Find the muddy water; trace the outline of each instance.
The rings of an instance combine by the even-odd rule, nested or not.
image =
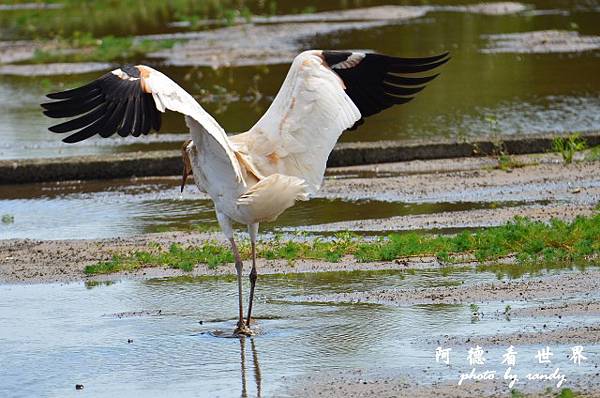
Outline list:
[[[178,178],[149,178],[137,181],[123,180],[104,182],[73,182],[6,186],[0,193],[0,215],[11,214],[15,220],[0,223],[0,239],[22,238],[43,239],[77,239],[83,236],[87,239],[112,237],[171,230],[185,230],[218,228],[211,200],[198,198],[197,188],[189,186],[183,195],[179,194]],[[314,199],[307,202],[301,202],[287,211],[274,223],[262,224],[262,231],[272,231],[282,227],[295,227],[341,221],[388,218],[393,216],[492,208],[516,205],[520,202],[492,203],[461,202],[419,203],[385,202],[369,200],[350,201],[339,199]]]
[[[442,76],[412,103],[393,109],[371,118],[362,130],[344,135],[343,141],[356,141],[432,137],[472,137],[483,133],[514,134],[548,131],[566,132],[600,128],[599,106],[600,80],[593,78],[600,65],[598,50],[544,54],[484,53],[490,46],[489,35],[514,33],[552,29],[575,30],[586,36],[600,35],[599,9],[587,1],[527,1],[531,7],[526,11],[512,15],[484,15],[475,13],[434,11],[421,17],[362,30],[344,30],[324,35],[304,38],[297,44],[297,50],[316,47],[370,49],[386,53],[416,56],[452,50],[453,61],[444,68]],[[98,140],[71,146],[62,145],[57,137],[45,131],[51,122],[42,116],[37,105],[45,92],[84,83],[98,74],[89,73],[81,75],[42,77],[0,77],[0,102],[3,112],[0,122],[0,158],[24,158],[151,149],[177,148],[186,129],[182,119],[174,115],[166,116],[163,133],[141,144],[140,140]],[[163,65],[162,69],[195,95],[208,110],[213,113],[228,131],[243,131],[253,124],[270,104],[287,71],[288,65],[262,65],[214,69],[203,67],[177,67]],[[165,28],[169,15],[160,14],[160,24],[131,24],[111,27],[111,32],[126,34],[143,34],[172,32],[173,28]],[[330,2],[316,6],[315,11],[382,5],[385,1],[364,1],[360,2]],[[309,2],[278,1],[277,14],[293,13],[315,4]],[[147,62],[160,67],[161,60],[134,59],[130,62]],[[258,3],[249,2],[250,11],[261,13]],[[106,31],[106,27],[93,26],[98,35]],[[451,1],[443,5],[474,3]]]
[[[408,380],[457,382],[459,373],[470,369],[466,359],[468,346],[452,346],[451,367],[435,363],[436,339],[446,336],[485,335],[537,330],[547,323],[549,327],[586,324],[598,320],[593,317],[533,318],[529,317],[510,319],[495,315],[502,312],[506,303],[481,304],[478,310],[486,314],[476,321],[468,305],[409,305],[405,306],[312,304],[301,301],[307,295],[388,288],[429,287],[493,281],[494,275],[454,272],[444,276],[431,270],[410,275],[393,272],[369,272],[312,274],[295,276],[260,276],[258,285],[257,336],[249,339],[225,338],[234,327],[236,310],[235,282],[233,278],[169,279],[140,282],[119,282],[96,285],[72,284],[62,285],[0,286],[0,353],[0,395],[18,397],[68,397],[76,395],[75,384],[83,384],[86,396],[181,396],[210,397],[281,396],[290,379],[330,371],[347,371],[362,369],[375,375],[388,372]],[[580,367],[569,364],[564,345],[553,345],[552,365],[539,365],[534,357],[538,346],[516,346],[519,355],[516,369],[520,372],[551,371],[558,365],[570,379],[593,372],[590,363]],[[505,347],[485,347],[486,369],[502,371],[501,360]],[[591,364],[600,353],[598,344],[584,344]],[[531,384],[540,392],[552,383]],[[525,304],[511,302],[514,309]]]

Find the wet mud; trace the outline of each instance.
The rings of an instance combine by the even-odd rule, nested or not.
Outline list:
[[[514,169],[510,172],[489,167],[494,160],[477,158],[424,161],[330,169],[324,185],[316,198],[342,200],[350,204],[357,200],[377,200],[386,202],[431,203],[434,207],[429,211],[400,216],[371,217],[367,219],[303,226],[297,223],[290,227],[274,228],[284,232],[306,231],[316,233],[351,230],[359,233],[413,230],[448,230],[498,225],[508,222],[516,216],[524,216],[535,220],[548,221],[553,218],[570,220],[579,215],[593,215],[600,200],[600,185],[597,162],[579,162],[564,166],[555,155],[515,156],[515,160],[530,165]],[[66,240],[32,240],[22,239],[0,240],[0,282],[36,282],[84,279],[83,269],[87,265],[110,259],[112,255],[147,249],[149,242],[156,242],[165,249],[175,242],[184,245],[197,245],[210,240],[224,241],[220,233],[181,232],[152,233],[112,239]],[[399,268],[398,264],[359,264],[349,259],[338,264],[304,261],[299,261],[291,265],[286,262],[264,262],[264,272],[279,273],[310,272],[316,271]],[[181,275],[181,271],[168,269],[146,268],[123,277],[142,278]],[[212,270],[200,264],[194,272],[199,275],[231,274],[234,267],[225,266]],[[418,259],[412,266],[422,268],[424,263],[434,267],[440,266],[436,259]],[[447,202],[464,203],[465,209],[456,208],[449,211],[437,205]],[[46,196],[56,188],[48,187],[42,193]],[[141,186],[139,190],[145,195],[150,187]],[[90,198],[98,195],[93,193],[95,186],[90,186]],[[367,178],[361,173],[376,173]],[[482,207],[472,206],[472,203],[483,203]],[[270,235],[262,235],[267,242]],[[123,196],[117,192],[117,199]]]
[[[486,36],[489,42],[487,47],[481,50],[484,53],[532,53],[536,54],[559,53],[572,53],[597,50],[600,49],[600,36],[583,35],[576,31],[546,30],[520,33],[500,34]]]

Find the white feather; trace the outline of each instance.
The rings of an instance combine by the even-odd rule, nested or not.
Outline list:
[[[235,149],[249,156],[260,173],[266,176],[277,173],[304,179],[308,185],[308,192],[313,193],[319,189],[322,182],[328,157],[339,137],[343,131],[353,126],[361,117],[360,111],[345,92],[342,80],[324,63],[320,51],[307,51],[296,57],[280,90],[271,106],[263,116],[248,132],[232,137],[231,141]]]
[[[160,72],[149,67],[141,65],[137,67],[142,70],[142,75],[148,71],[147,77],[143,77],[143,85],[152,93],[156,106],[159,111],[163,112],[167,109],[181,113],[194,119],[201,127],[204,133],[211,135],[221,146],[225,152],[235,173],[235,177],[237,181],[243,181],[242,174],[239,163],[231,146],[226,133],[214,118],[200,106],[194,98],[182,88],[165,75]]]

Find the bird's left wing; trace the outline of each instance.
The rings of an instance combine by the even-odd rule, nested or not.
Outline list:
[[[376,114],[394,105],[407,103],[438,75],[422,75],[448,62],[448,53],[426,58],[401,58],[371,53],[312,50],[304,52],[296,57],[279,92],[265,115],[247,132],[230,138],[240,154],[249,156],[257,174],[269,175],[275,173],[294,176],[306,180],[311,194],[317,191],[322,183],[328,157],[340,135],[346,130],[362,124],[363,118]]]
[[[58,133],[72,133],[62,140],[67,143],[76,143],[97,135],[106,138],[118,133],[122,137],[130,135],[137,137],[143,134],[147,134],[152,130],[159,131],[161,124],[161,113],[167,109],[178,112],[194,119],[206,133],[213,137],[224,149],[239,180],[242,181],[240,166],[225,132],[212,116],[202,108],[190,94],[161,72],[144,65],[128,65],[114,70],[84,86],[47,95],[49,99],[59,100],[43,104],[44,114],[53,118],[74,118],[63,123],[50,127],[50,131]]]
[[[327,159],[341,133],[352,126],[362,117],[359,110],[345,93],[342,80],[325,64],[320,51],[307,51],[296,57],[280,90],[267,112],[263,116],[248,132],[230,138],[239,153],[249,156],[259,175],[267,176],[276,173],[297,177],[306,181],[309,193],[313,193],[319,189],[323,178]]]

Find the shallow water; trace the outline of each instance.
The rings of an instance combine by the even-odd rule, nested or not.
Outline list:
[[[388,288],[427,287],[495,280],[494,275],[453,272],[446,276],[434,271],[423,271],[413,275],[394,272],[325,273],[290,276],[260,276],[257,293],[257,337],[244,339],[216,337],[229,334],[235,324],[237,298],[234,278],[184,278],[92,284],[77,283],[64,285],[0,286],[0,353],[0,395],[15,397],[78,397],[74,384],[83,384],[86,396],[169,396],[188,397],[284,396],[282,390],[295,378],[329,371],[363,369],[374,374],[387,372],[423,382],[440,379],[457,382],[459,371],[468,370],[466,355],[468,347],[454,346],[450,368],[435,362],[436,339],[445,335],[482,335],[538,330],[543,325],[577,325],[597,321],[596,317],[565,317],[561,320],[540,318],[508,319],[498,315],[507,303],[482,304],[479,309],[487,315],[475,322],[467,305],[409,305],[405,306],[310,304],[300,302],[304,295]],[[569,347],[554,345],[553,367],[560,366],[569,378],[591,373],[600,349],[600,345],[585,345],[589,362],[579,367],[569,364],[565,353]],[[520,372],[552,368],[536,364],[534,354],[540,347],[520,346],[517,368]],[[485,347],[488,360],[485,369],[502,369],[500,363],[505,347]],[[539,391],[551,385],[540,383]],[[523,304],[510,303],[515,308]]]
[[[421,18],[358,31],[348,30],[304,39],[298,46],[298,51],[308,48],[347,48],[370,49],[386,53],[410,56],[426,55],[447,50],[452,51],[452,61],[443,68],[442,75],[412,103],[389,110],[370,119],[361,130],[344,134],[342,141],[368,141],[386,139],[453,137],[462,139],[483,134],[519,134],[554,131],[561,132],[600,129],[600,119],[598,115],[600,80],[594,78],[600,64],[599,51],[546,54],[485,54],[480,52],[489,45],[487,35],[554,29],[575,30],[584,35],[600,35],[599,10],[587,1],[537,1],[526,2],[534,8],[515,15],[493,16],[459,12],[432,12]],[[0,158],[26,158],[105,153],[143,149],[177,148],[186,130],[183,119],[175,115],[167,115],[164,125],[164,141],[154,138],[144,145],[144,139],[134,140],[96,140],[72,146],[60,144],[59,137],[45,131],[53,122],[42,115],[38,106],[47,92],[80,84],[95,77],[96,72],[80,75],[37,78],[0,76],[0,103],[4,115],[0,120]],[[160,60],[135,59],[130,62],[148,62],[159,67],[197,97],[228,131],[237,132],[248,128],[262,115],[276,93],[288,69],[288,65],[230,67],[221,69],[161,66]],[[148,24],[144,31],[128,29],[140,29],[140,23],[116,28],[112,31],[126,33],[160,33],[173,30],[162,25]],[[351,6],[346,2],[319,4],[315,11],[319,11],[386,4],[386,1],[363,1]],[[313,3],[280,1],[277,8],[279,15],[300,10]],[[443,4],[462,4],[475,2],[450,1]],[[158,21],[170,18],[162,14]],[[254,11],[255,4],[250,2],[249,7]],[[99,35],[104,30],[96,26]]]
[[[0,222],[0,239],[22,238],[39,239],[85,239],[106,238],[172,230],[204,230],[218,227],[214,213],[212,201],[198,197],[196,186],[188,186],[183,196],[179,193],[178,178],[146,178],[138,180],[91,181],[16,185],[4,186],[0,194],[0,218],[7,213],[14,218],[9,222]],[[280,216],[276,222],[261,224],[261,231],[273,231],[283,227],[295,227],[333,222],[366,219],[379,219],[395,216],[511,206],[517,206],[520,202],[471,202],[409,203],[368,200],[313,199],[307,202],[300,202]]]

